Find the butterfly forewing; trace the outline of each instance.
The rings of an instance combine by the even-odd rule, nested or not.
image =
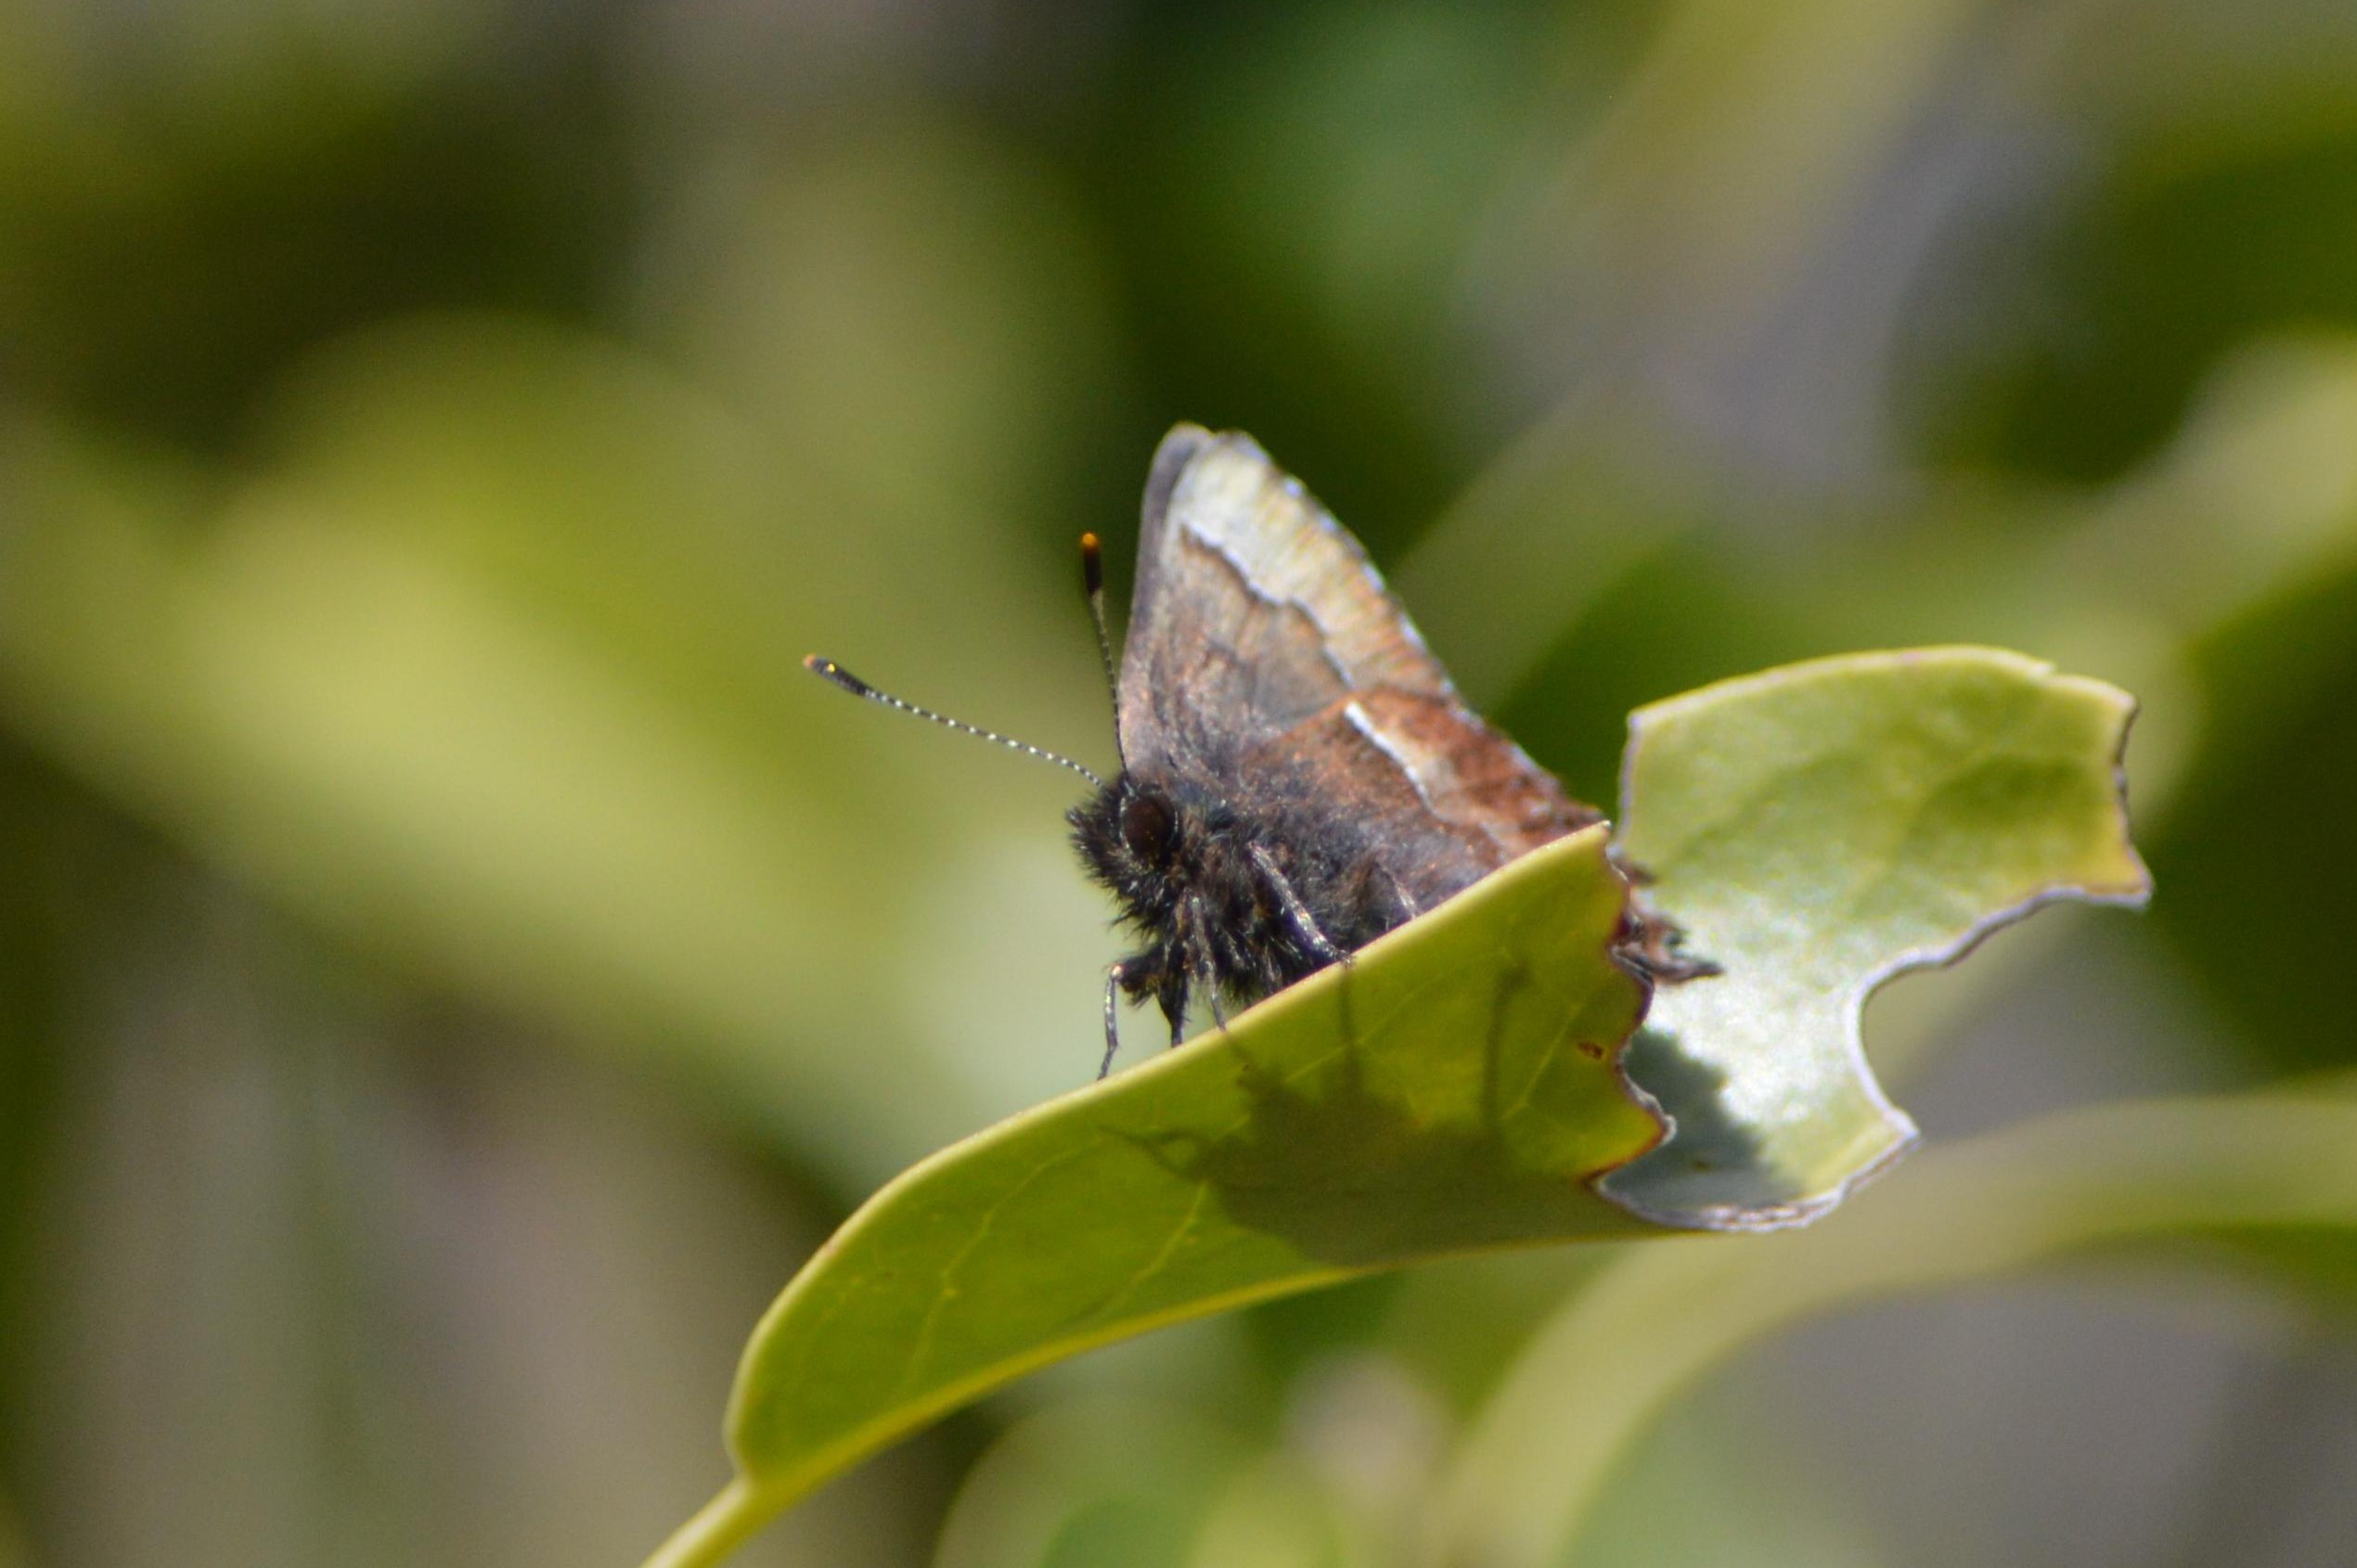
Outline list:
[[[1271,809],[1319,803],[1357,818],[1378,866],[1413,907],[1427,907],[1526,850],[1598,818],[1466,706],[1354,538],[1248,437],[1180,425],[1161,444],[1150,479],[1118,706],[1124,754],[1132,770],[1199,782]]]

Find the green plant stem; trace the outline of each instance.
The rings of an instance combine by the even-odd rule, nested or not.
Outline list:
[[[721,1562],[780,1511],[779,1502],[741,1476],[731,1480],[720,1492],[672,1534],[643,1563],[641,1568],[703,1568]]]

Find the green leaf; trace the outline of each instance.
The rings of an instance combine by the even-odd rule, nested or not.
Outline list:
[[[1611,958],[1627,894],[1600,827],[1528,855],[1356,956],[1158,1060],[1001,1124],[921,1163],[882,1189],[809,1262],[753,1333],[728,1421],[739,1479],[650,1561],[650,1567],[706,1562],[820,1480],[949,1409],[1043,1364],[1164,1324],[1377,1269],[1482,1248],[1642,1234],[1647,1221],[1756,1229],[1809,1217],[1905,1147],[1913,1131],[1874,1085],[1857,1046],[1857,1012],[1871,987],[1899,969],[1951,956],[1992,924],[2061,893],[2127,898],[2144,884],[2125,835],[2116,769],[2130,704],[2120,693],[2008,653],[1959,649],[1827,661],[1717,688],[1637,715],[1629,761],[1628,851],[1655,876],[1656,901],[1726,972],[1659,993],[1642,1034],[1640,989]]]
[[[1924,1155],[1899,1179],[1806,1235],[1690,1240],[1630,1253],[1542,1329],[1478,1417],[1452,1465],[1422,1562],[1520,1568],[1559,1563],[1620,1452],[1683,1387],[1753,1339],[1840,1306],[2006,1275],[2082,1252],[2232,1231],[2247,1236],[2357,1235],[2357,1106],[2276,1095],[2133,1103],[2053,1115]]]
[[[1605,1182],[1607,1193],[1663,1224],[1760,1229],[1815,1217],[1913,1143],[1913,1124],[1884,1097],[1864,1058],[1859,1022],[1868,995],[1899,971],[1952,960],[1990,930],[2059,896],[2141,904],[2150,883],[2129,841],[2119,761],[2133,703],[2124,692],[2006,651],[1963,648],[1850,656],[1812,662],[1713,686],[1635,713],[1624,778],[1622,853],[1654,878],[1652,901],[1681,924],[1689,949],[1723,966],[1713,981],[1662,989],[1629,1059],[1631,1074],[1671,1109],[1677,1130],[1665,1144]]]
[[[1632,1234],[1640,1224],[1594,1194],[1589,1180],[1655,1143],[1660,1125],[1625,1091],[1615,1060],[1641,1009],[1640,989],[1609,958],[1626,893],[1598,827],[1526,856],[1420,919],[1181,1048],[995,1126],[910,1169],[865,1205],[792,1282],[756,1330],[743,1362],[727,1425],[741,1480],[654,1562],[692,1562],[853,1461],[991,1388],[1056,1359],[1161,1325],[1430,1256],[1520,1242]]]

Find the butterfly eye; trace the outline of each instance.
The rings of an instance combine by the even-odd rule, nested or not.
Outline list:
[[[1130,851],[1141,860],[1157,866],[1166,859],[1170,851],[1173,825],[1170,810],[1166,803],[1153,795],[1138,795],[1130,798],[1123,807],[1121,824],[1124,840]]]

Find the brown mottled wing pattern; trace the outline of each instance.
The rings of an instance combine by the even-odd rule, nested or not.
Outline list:
[[[1385,869],[1420,907],[1428,907],[1514,856],[1599,818],[1466,706],[1354,538],[1248,437],[1180,425],[1163,441],[1150,476],[1119,700],[1124,757],[1130,767],[1340,795],[1357,813],[1379,816]]]

